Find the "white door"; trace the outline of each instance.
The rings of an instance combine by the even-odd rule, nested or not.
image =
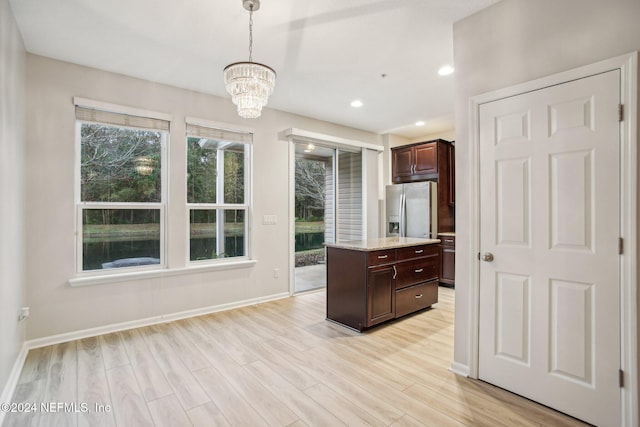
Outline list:
[[[480,202],[481,228],[480,244],[483,258],[480,267],[479,378],[599,426],[620,426],[620,392],[618,375],[620,367],[620,259],[618,246],[620,233],[620,135],[618,113],[620,98],[620,71],[617,70],[480,105]]]

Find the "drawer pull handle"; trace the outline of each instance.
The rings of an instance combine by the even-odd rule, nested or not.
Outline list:
[[[423,296],[423,294],[418,294],[420,295],[415,295],[415,298],[418,299],[422,298]]]
[[[455,240],[451,240],[445,239],[444,242],[447,243],[453,243],[454,241]]]
[[[388,258],[388,255],[384,255],[382,256],[378,256],[378,259],[384,259]]]
[[[424,252],[424,250],[417,250],[416,249],[415,254],[420,254]]]
[[[416,273],[421,273],[425,270],[421,268],[422,269],[417,269],[413,271]]]

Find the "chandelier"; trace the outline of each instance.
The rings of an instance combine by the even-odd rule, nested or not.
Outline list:
[[[153,172],[154,168],[154,162],[151,158],[144,156],[137,156],[133,160],[135,167],[136,172],[141,175],[149,175]]]
[[[243,0],[243,6],[250,12],[249,25],[249,61],[233,63],[225,67],[223,72],[226,91],[232,96],[232,101],[236,105],[239,116],[245,118],[256,118],[260,116],[262,108],[267,104],[268,98],[273,92],[275,84],[276,74],[273,69],[260,63],[252,62],[252,47],[253,37],[252,32],[253,20],[252,16],[254,11],[257,11],[260,7],[260,0]]]

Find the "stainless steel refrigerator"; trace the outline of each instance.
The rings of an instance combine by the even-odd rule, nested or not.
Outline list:
[[[437,182],[426,181],[406,184],[386,185],[386,237],[392,237],[396,236],[403,237],[430,238],[437,238]]]

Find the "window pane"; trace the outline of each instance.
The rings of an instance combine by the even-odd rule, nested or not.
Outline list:
[[[217,164],[217,149],[211,147],[210,140],[203,138],[188,137],[187,170],[187,199],[189,203],[216,203],[216,186]]]
[[[244,162],[245,144],[240,143],[219,141],[205,138],[188,137],[187,170],[188,175],[187,184],[187,197],[188,203],[211,203],[244,204],[245,178]],[[224,194],[217,194],[217,187],[220,183],[224,185]],[[218,156],[222,156],[220,165],[218,161]],[[224,168],[219,172],[218,167]],[[223,179],[222,183],[217,181]]]
[[[161,145],[163,132],[124,128],[99,124],[85,124],[81,124],[81,200],[93,202],[161,202]]]
[[[107,269],[145,265],[160,264],[160,209],[84,209],[83,214],[83,270]]]
[[[231,204],[244,204],[244,150],[245,146],[242,144],[234,144],[233,149],[225,150],[224,179],[224,203]]]
[[[243,256],[245,255],[245,212],[242,208],[237,210],[229,209],[191,209],[190,214],[190,260],[194,261]],[[218,236],[223,236],[222,240],[218,240]]]

